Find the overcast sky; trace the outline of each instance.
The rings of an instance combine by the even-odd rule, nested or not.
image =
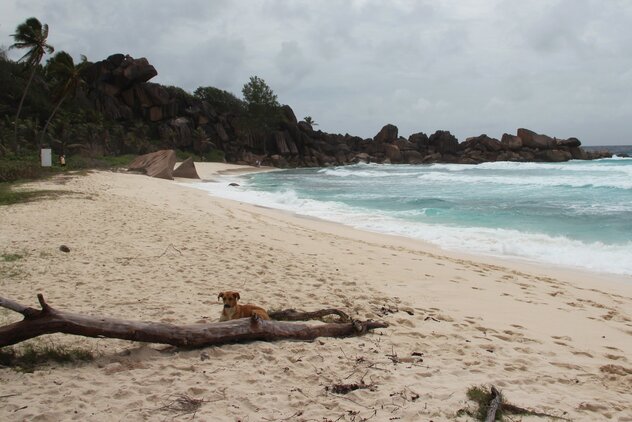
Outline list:
[[[215,86],[241,96],[241,88],[254,74],[264,79],[283,103],[291,105],[299,119],[310,114],[323,131],[373,137],[385,123],[396,124],[402,137],[421,131],[449,130],[461,140],[484,133],[496,138],[522,127],[562,138],[577,136],[586,145],[632,144],[632,0],[455,0],[385,1],[195,0],[166,1],[2,0],[0,7],[0,46],[9,47],[16,26],[32,15],[50,26],[49,42],[59,51],[64,49],[78,59],[82,53],[95,62],[117,52],[147,58],[159,71],[153,82],[179,86],[191,92],[199,86]],[[12,49],[9,56],[16,59],[22,55]]]

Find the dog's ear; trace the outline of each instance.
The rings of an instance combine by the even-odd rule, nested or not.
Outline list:
[[[240,294],[237,292],[235,292],[236,300],[239,300],[240,298]]]
[[[222,292],[221,291],[218,295],[218,300],[219,300],[224,297],[224,293]]]

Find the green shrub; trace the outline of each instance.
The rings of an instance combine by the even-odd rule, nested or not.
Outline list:
[[[191,156],[195,162],[225,162],[224,152],[213,148],[210,152],[204,153],[200,155],[179,150],[176,150],[176,156],[179,161],[183,161]]]
[[[1,254],[0,257],[2,261],[8,262],[12,262],[17,261],[25,257],[23,256],[25,255],[17,254]]]
[[[215,162],[225,162],[225,155],[224,151],[216,149],[214,149],[204,155],[206,161]]]
[[[0,349],[0,365],[11,367],[17,370],[25,372],[31,372],[38,366],[52,362],[63,363],[71,363],[81,361],[90,361],[94,360],[94,356],[92,352],[84,349],[51,345],[45,345],[45,346],[29,344],[21,348],[13,347],[8,347]]]
[[[0,162],[0,182],[10,182],[18,180],[35,179],[43,176],[46,172],[46,170],[42,168],[39,161],[10,159],[2,159]]]
[[[207,102],[219,113],[231,112],[236,113],[241,113],[245,111],[245,103],[230,92],[209,86],[210,87],[199,87],[195,90],[194,95],[196,98]]]
[[[130,154],[115,156],[105,156],[97,158],[93,158],[80,156],[71,156],[66,158],[66,168],[69,170],[102,169],[121,168],[125,168],[132,162],[136,155]]]

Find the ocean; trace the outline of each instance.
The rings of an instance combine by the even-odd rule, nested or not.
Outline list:
[[[193,183],[195,187],[205,190],[216,196],[283,210],[344,224],[360,229],[408,237],[432,243],[444,249],[523,260],[606,273],[632,275],[632,157],[587,161],[572,161],[564,163],[532,163],[498,162],[470,165],[449,164],[399,165],[361,164],[341,167],[296,169],[236,176],[225,176],[216,183]],[[232,182],[239,183],[239,187],[227,186]]]

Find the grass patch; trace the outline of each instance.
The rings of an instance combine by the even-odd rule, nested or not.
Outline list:
[[[24,258],[24,255],[16,254],[1,254],[0,257],[4,262],[14,262]]]
[[[485,421],[490,404],[493,398],[493,395],[490,389],[480,386],[472,386],[467,390],[466,395],[469,400],[474,402],[477,404],[477,408],[471,412],[466,412],[472,417],[481,421]],[[496,414],[496,419],[502,419],[502,410],[500,407]]]
[[[7,182],[13,182],[21,180],[32,180],[50,176],[70,171],[74,172],[84,170],[97,169],[102,170],[126,168],[138,155],[130,154],[115,156],[105,156],[93,158],[76,155],[66,156],[66,166],[63,167],[54,159],[51,167],[42,167],[39,154],[32,153],[18,156],[9,156],[0,158],[0,184]],[[213,149],[203,154],[195,154],[176,150],[177,160],[182,161],[187,158],[192,157],[195,162],[225,162],[224,151]]]
[[[0,365],[9,367],[24,372],[31,372],[39,366],[53,362],[64,364],[69,363],[90,361],[94,360],[94,355],[90,351],[79,348],[66,347],[50,345],[44,346],[29,345],[20,348],[8,347],[0,349]]]
[[[73,156],[67,157],[65,169],[70,170],[103,169],[110,169],[125,168],[138,156],[129,154],[128,155],[112,156],[105,156],[97,158],[90,158],[78,156]]]
[[[55,198],[63,194],[69,193],[68,191],[50,190],[15,190],[16,183],[0,183],[0,206],[5,205],[10,205],[20,203],[29,202],[42,199],[50,199]]]
[[[0,182],[10,182],[20,180],[28,180],[40,178],[52,173],[51,168],[45,168],[41,167],[40,162],[33,159],[26,158],[22,159],[4,159],[0,160]]]
[[[466,391],[467,398],[475,403],[477,407],[475,409],[463,408],[457,412],[457,416],[462,416],[467,415],[477,420],[484,421],[487,419],[487,415],[491,402],[495,397],[490,388],[483,386],[472,386]],[[536,411],[517,406],[511,403],[506,401],[503,395],[500,392],[501,396],[501,403],[496,412],[495,416],[495,420],[503,420],[504,416],[512,420],[510,416],[505,416],[508,415],[535,416],[548,418],[558,420],[570,420],[564,417]]]
[[[51,167],[42,167],[39,155],[33,154],[26,154],[26,155],[6,157],[0,158],[0,183],[7,182],[13,182],[21,180],[32,180],[41,178],[70,171],[93,169],[108,169],[125,168],[137,155],[104,156],[97,158],[91,158],[79,156],[70,156],[66,157],[66,166],[62,167],[54,159]]]
[[[14,279],[23,275],[22,265],[18,262],[26,257],[26,253],[4,253],[0,255],[0,279],[5,280]]]

